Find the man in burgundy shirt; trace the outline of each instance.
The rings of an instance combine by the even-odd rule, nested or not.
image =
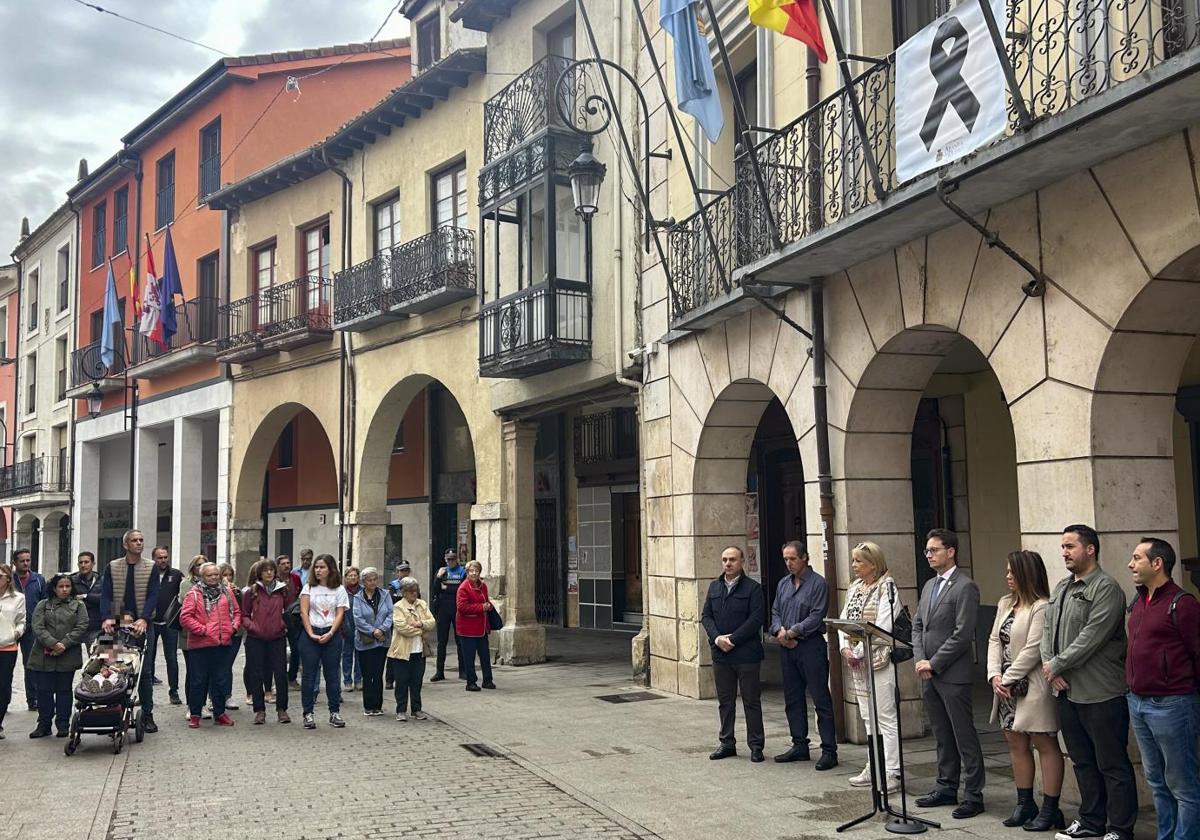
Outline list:
[[[1128,565],[1138,591],[1129,610],[1127,653],[1125,662],[1130,718],[1142,757],[1145,778],[1152,791],[1156,811],[1158,840],[1185,840],[1200,837],[1200,757],[1197,752],[1200,672],[1200,602],[1170,579],[1177,557],[1170,543],[1156,537],[1142,537]]]

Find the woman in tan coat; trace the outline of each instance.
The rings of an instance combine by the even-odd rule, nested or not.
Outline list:
[[[1008,555],[1006,580],[1010,594],[1001,599],[989,640],[988,677],[994,695],[991,720],[1001,724],[1008,743],[1018,798],[1016,809],[1002,824],[1010,827],[1021,826],[1027,831],[1045,831],[1063,828],[1064,818],[1058,804],[1064,775],[1064,759],[1057,738],[1058,723],[1055,700],[1043,675],[1039,650],[1049,593],[1047,574],[1040,554],[1032,551],[1016,551]],[[1044,797],[1041,809],[1034,802],[1032,790],[1035,776],[1033,748],[1037,749],[1041,765]]]
[[[415,578],[405,577],[400,581],[401,598],[393,606],[392,639],[387,653],[388,665],[393,674],[397,721],[406,721],[411,702],[411,711],[413,720],[426,720],[428,716],[422,711],[421,690],[425,668],[425,655],[428,644],[427,634],[436,627],[435,619],[428,606],[419,596],[419,583]]]

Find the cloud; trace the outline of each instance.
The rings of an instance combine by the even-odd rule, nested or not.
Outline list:
[[[120,137],[219,58],[218,54],[66,0],[0,2],[0,31],[12,34],[0,54],[0,119],[0,159],[8,163],[0,175],[0,262],[6,262],[18,235],[20,218],[27,215],[34,228],[66,199],[66,191],[74,182],[80,156],[95,167],[120,149]],[[128,0],[103,0],[105,8],[236,55],[366,40],[385,19],[389,21],[380,38],[407,35],[407,21],[390,11],[396,0],[217,0],[205,4],[187,0],[158,0],[154,5]]]

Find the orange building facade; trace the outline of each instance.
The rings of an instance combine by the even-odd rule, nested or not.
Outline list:
[[[144,531],[148,544],[166,543],[176,564],[184,565],[197,553],[224,560],[227,520],[228,433],[232,417],[229,367],[216,362],[215,345],[223,326],[222,307],[227,305],[231,230],[226,215],[201,204],[206,195],[324,138],[410,77],[408,41],[394,40],[220,60],[124,136],[121,151],[68,192],[80,220],[76,349],[71,358],[69,394],[76,402],[72,551],[93,550],[103,563],[120,552],[120,535],[130,526]],[[147,236],[157,271],[161,276],[168,227],[177,259],[183,296],[176,299],[177,332],[166,349],[134,330],[133,286],[145,287]],[[110,365],[101,354],[106,277],[111,263],[125,329]],[[291,505],[337,505],[336,475],[313,485],[315,497]],[[293,445],[307,452],[312,431],[298,423]],[[314,273],[322,272],[321,254],[329,244],[317,242]]]

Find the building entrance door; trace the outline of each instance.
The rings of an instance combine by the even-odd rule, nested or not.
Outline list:
[[[562,626],[562,574],[559,549],[558,512],[557,501],[553,499],[538,499],[535,503],[535,607],[538,623]]]

